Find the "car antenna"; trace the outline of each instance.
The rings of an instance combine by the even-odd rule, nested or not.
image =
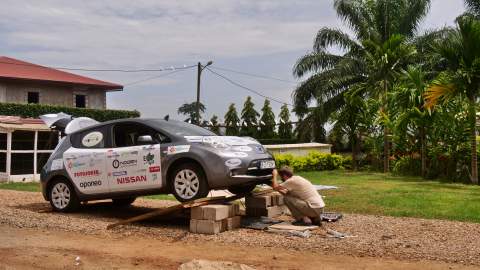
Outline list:
[[[169,119],[169,115],[167,115],[169,114],[165,115],[164,120],[168,121]]]

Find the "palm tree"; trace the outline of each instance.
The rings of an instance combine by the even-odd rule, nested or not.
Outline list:
[[[332,113],[342,108],[346,104],[342,94],[355,86],[361,85],[365,92],[363,97],[374,96],[379,97],[383,100],[382,113],[387,115],[386,100],[387,92],[392,86],[399,71],[408,64],[415,51],[411,44],[415,43],[415,36],[420,22],[426,15],[430,6],[430,0],[334,0],[334,7],[339,17],[347,24],[354,34],[353,38],[339,29],[324,28],[320,29],[314,41],[313,51],[300,58],[295,65],[293,73],[298,79],[314,73],[298,86],[293,95],[296,113],[302,118],[318,121],[305,126],[320,128],[328,119]],[[385,126],[384,133],[384,171],[389,171],[389,151],[388,130]],[[329,52],[330,47],[340,48],[344,53],[340,55]],[[309,110],[307,105],[316,101],[317,110]],[[316,117],[305,116],[312,112],[316,112]]]
[[[188,116],[188,118],[184,121],[193,123],[198,125],[201,123],[195,123],[198,121],[195,119],[200,119],[200,117],[197,117],[196,105],[196,101],[191,103],[185,103],[181,106],[178,108],[177,112],[178,114],[182,114]],[[200,113],[204,113],[206,109],[205,105],[201,103],[199,105]]]
[[[412,135],[413,139],[418,138],[420,143],[421,173],[422,177],[426,177],[426,162],[427,158],[426,147],[427,142],[426,138],[428,129],[433,120],[433,116],[431,111],[425,109],[423,96],[428,84],[426,80],[427,74],[418,66],[409,66],[407,70],[403,71],[397,91],[393,94],[392,101],[394,114],[397,115],[395,131],[403,136],[410,131],[415,134]]]
[[[468,117],[471,146],[471,183],[478,184],[477,152],[476,135],[476,103],[480,88],[480,21],[471,15],[465,15],[457,18],[457,28],[451,30],[448,36],[442,41],[434,45],[434,49],[441,58],[447,67],[447,70],[441,73],[428,89],[425,95],[426,102],[425,107],[432,108],[439,103],[450,100],[456,97],[465,97],[468,101]]]
[[[477,19],[480,18],[480,1],[478,0],[464,0],[467,10],[466,14],[469,15],[471,15],[477,18]]]

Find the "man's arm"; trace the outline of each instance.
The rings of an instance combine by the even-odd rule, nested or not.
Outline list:
[[[272,188],[277,191],[284,195],[289,192],[288,191],[288,190],[280,185],[279,185],[277,181],[278,172],[275,168],[272,172]]]

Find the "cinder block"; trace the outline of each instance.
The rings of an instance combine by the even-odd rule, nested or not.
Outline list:
[[[216,221],[224,219],[229,217],[229,213],[233,210],[230,210],[230,205],[204,205],[206,206],[201,206],[192,208],[191,211],[191,219],[195,219],[202,220],[200,219],[208,220],[212,220]]]
[[[229,212],[228,217],[233,217],[239,215],[240,209],[240,205],[236,203],[235,203],[226,204],[229,206]]]
[[[257,197],[250,196],[245,198],[246,207],[249,208],[261,208],[259,209],[270,207],[268,206],[272,206],[272,200],[271,196],[267,195],[263,195],[265,196],[255,196]]]
[[[274,193],[271,195],[272,199],[272,206],[279,205],[283,205],[284,203],[283,199],[283,195],[282,195],[279,193]]]
[[[190,230],[192,233],[211,234],[215,234],[219,233],[223,231],[222,221],[204,220],[199,220],[193,219],[191,220],[190,221]]]
[[[196,220],[203,219],[203,206],[201,206],[197,207],[191,208],[191,218],[192,220]]]
[[[247,216],[260,217],[258,216],[275,217],[283,214],[286,206],[270,206],[272,207],[262,208],[248,208],[247,206],[246,212]]]
[[[228,231],[240,228],[241,224],[241,216],[233,216],[235,217],[230,217],[226,219],[222,220],[222,231]]]

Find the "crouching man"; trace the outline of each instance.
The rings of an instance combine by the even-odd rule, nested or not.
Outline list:
[[[311,182],[300,176],[294,175],[292,170],[288,167],[283,167],[278,170],[274,169],[272,175],[272,188],[284,195],[284,202],[290,211],[292,215],[296,220],[293,224],[296,225],[321,225],[321,215],[325,206],[325,204],[322,198]],[[277,182],[277,176],[280,176],[282,183]]]

